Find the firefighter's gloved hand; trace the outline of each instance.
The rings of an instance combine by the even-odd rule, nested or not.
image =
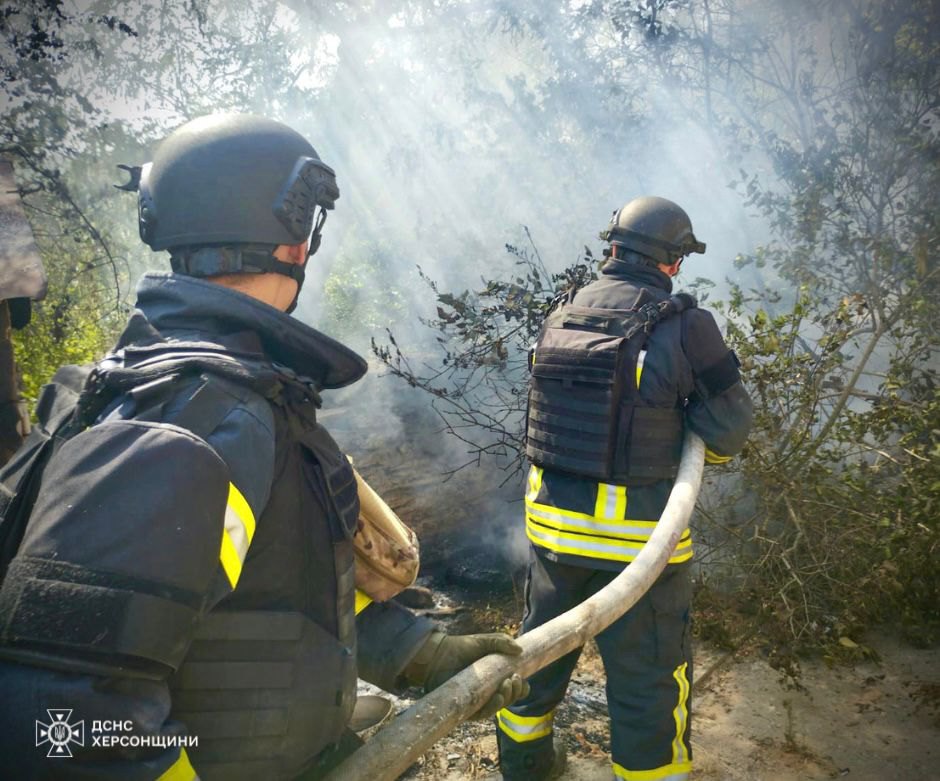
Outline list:
[[[522,652],[522,648],[507,635],[499,633],[464,635],[449,635],[439,632],[433,632],[404,672],[409,684],[423,687],[426,692],[435,688],[477,660],[492,653],[498,653],[516,656]],[[497,690],[472,718],[477,719],[488,718],[504,707],[529,693],[529,684],[515,673],[502,682]]]
[[[470,718],[474,720],[487,720],[495,716],[497,712],[513,703],[519,699],[528,695],[530,688],[529,683],[517,673],[513,673],[510,677],[502,681],[499,687],[485,704]]]

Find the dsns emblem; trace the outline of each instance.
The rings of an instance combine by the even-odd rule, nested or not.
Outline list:
[[[72,709],[46,709],[50,720],[48,724],[36,720],[36,747],[42,746],[48,743],[50,747],[46,757],[72,757],[70,744],[84,746],[84,721],[82,720],[70,724]]]

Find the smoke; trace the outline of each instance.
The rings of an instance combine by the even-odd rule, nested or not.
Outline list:
[[[445,0],[433,4],[402,1],[334,5],[262,0],[157,7],[140,0],[122,5],[122,14],[140,35],[102,49],[97,83],[82,72],[89,100],[140,133],[137,159],[96,159],[97,167],[113,172],[113,164],[149,160],[155,138],[186,119],[215,110],[254,111],[283,120],[308,137],[324,161],[335,169],[342,195],[326,224],[321,248],[311,262],[296,316],[363,351],[390,326],[419,363],[435,361],[433,336],[418,320],[434,315],[435,297],[416,273],[418,266],[444,290],[474,288],[485,278],[508,276],[514,263],[503,248],[528,228],[550,272],[555,272],[581,257],[585,245],[599,258],[602,246],[598,236],[615,209],[639,195],[661,195],[683,205],[709,252],[686,261],[678,286],[702,276],[716,283],[712,296],[722,298],[735,256],[749,254],[770,238],[769,224],[749,205],[738,166],[773,180],[771,165],[758,151],[735,147],[713,121],[711,99],[734,103],[737,97],[709,84],[709,62],[687,47],[683,58],[669,60],[671,36],[679,27],[698,33],[705,21],[681,3],[667,3],[655,22],[629,26],[631,4],[575,1],[551,5],[527,0]],[[350,410],[373,443],[382,437],[394,447],[413,438],[415,419],[434,416],[427,399],[387,376],[326,397],[327,408]],[[738,14],[754,42],[770,36],[787,10],[782,2],[714,3],[713,14]],[[467,460],[466,447],[437,431],[433,458],[442,473]],[[110,68],[130,51],[140,57],[151,82],[132,86],[135,70]],[[521,512],[498,505],[478,511],[521,527]],[[108,211],[117,197],[106,187],[90,193]],[[762,281],[753,267],[736,281],[756,285]],[[126,198],[115,215],[132,222]],[[820,52],[829,30],[818,26]],[[132,224],[111,231],[129,237]],[[146,262],[166,267],[165,255]],[[129,238],[126,254],[137,252]]]
[[[507,277],[513,265],[503,246],[517,241],[526,225],[552,273],[580,258],[585,245],[599,258],[603,245],[598,236],[614,210],[638,195],[658,194],[680,203],[691,216],[697,235],[708,244],[708,254],[689,258],[682,276],[709,278],[721,297],[734,256],[751,252],[766,236],[766,224],[748,213],[739,194],[727,185],[736,176],[718,139],[694,118],[680,116],[673,84],[651,81],[640,63],[624,71],[631,84],[612,96],[610,81],[597,85],[585,60],[592,45],[572,37],[577,8],[551,12],[541,23],[530,20],[513,29],[498,20],[525,13],[526,2],[510,3],[499,18],[490,3],[461,2],[409,16],[368,15],[338,33],[324,34],[329,57],[316,110],[316,130],[300,111],[284,118],[309,136],[325,161],[336,169],[342,195],[327,224],[323,244],[310,269],[297,316],[366,352],[371,336],[383,342],[386,323],[417,363],[437,361],[432,335],[418,320],[434,314],[435,297],[415,272],[418,266],[445,291],[479,287],[481,278]],[[420,432],[437,440],[428,466],[442,475],[470,458],[466,444],[443,434],[441,421],[426,416],[430,400],[391,377],[377,377],[325,402],[347,410],[389,450]],[[516,567],[526,560],[521,475],[508,480],[494,460],[481,464],[489,490],[468,491],[466,469],[438,488],[439,507],[448,507],[454,493],[464,500],[447,521],[464,530],[465,539]],[[353,295],[357,306],[345,309],[349,319],[336,316],[337,296]],[[443,528],[420,528],[423,540],[436,540]],[[625,96],[630,91],[642,93],[642,111]],[[584,82],[571,77],[571,70],[584,72]],[[397,291],[395,307],[387,294]]]
[[[513,33],[500,28],[485,3],[458,3],[466,21],[459,31],[453,5],[410,25],[379,15],[349,31],[338,43],[335,66],[318,104],[323,129],[313,142],[337,172],[343,194],[329,223],[310,287],[302,299],[301,314],[316,325],[329,305],[322,295],[325,278],[352,262],[341,250],[350,232],[367,237],[398,258],[393,274],[363,281],[377,290],[393,286],[409,294],[408,315],[431,313],[428,290],[415,280],[414,269],[418,265],[447,289],[475,286],[481,276],[495,276],[511,266],[503,247],[527,225],[551,271],[557,271],[578,258],[585,245],[599,256],[599,235],[614,209],[638,195],[658,194],[683,204],[710,252],[690,262],[690,273],[722,282],[733,256],[752,251],[765,229],[748,216],[739,195],[727,187],[733,176],[714,137],[693,120],[683,121],[655,107],[674,103],[668,84],[643,97],[654,107],[652,120],[634,120],[635,109],[610,97],[609,85],[573,84],[559,88],[559,72],[583,55],[583,44],[564,37],[574,22]]]

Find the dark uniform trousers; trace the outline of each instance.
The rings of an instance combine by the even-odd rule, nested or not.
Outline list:
[[[611,724],[611,752],[616,776],[631,779],[644,769],[657,772],[656,779],[686,779],[691,764],[690,725],[692,665],[689,606],[691,593],[690,562],[671,564],[643,597],[622,617],[596,637],[606,674],[606,691]],[[497,730],[503,779],[536,781],[548,777],[553,760],[552,725],[554,710],[563,698],[581,652],[579,648],[530,677],[531,694],[498,714]],[[532,547],[526,584],[523,633],[531,630],[574,607],[610,583],[619,573],[568,565],[550,559]]]
[[[532,464],[525,501],[527,535],[532,544],[523,631],[528,631],[570,609],[605,586],[640,553],[659,521],[674,481],[669,476],[680,455],[670,449],[689,430],[705,440],[707,463],[723,463],[742,450],[752,419],[752,403],[740,380],[736,362],[710,312],[695,307],[657,322],[636,359],[637,405],[625,431],[622,404],[617,413],[594,414],[582,425],[583,410],[598,410],[597,396],[578,375],[583,368],[590,379],[598,364],[589,341],[571,353],[575,371],[565,371],[564,339],[559,338],[557,323],[548,324],[533,353],[533,371],[527,432],[536,444],[526,451]],[[692,664],[689,625],[691,536],[682,536],[663,574],[635,606],[596,638],[606,671],[614,776],[625,781],[686,781],[691,770],[690,719]],[[580,652],[574,652],[530,677],[531,694],[497,715],[501,766],[506,779],[542,779],[551,772],[554,709],[563,697]],[[615,258],[604,263],[599,278],[578,291],[571,302],[574,326],[585,319],[583,309],[637,311],[648,301],[664,302],[672,291],[672,279],[657,269]],[[605,461],[603,476],[564,465],[582,463],[584,452],[598,454],[598,430],[604,423],[627,453],[627,465],[649,475],[621,475]],[[551,393],[554,374],[572,380],[568,393]],[[632,364],[621,381],[632,379]],[[542,371],[537,377],[540,351]]]

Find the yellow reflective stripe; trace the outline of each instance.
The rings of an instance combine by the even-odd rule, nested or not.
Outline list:
[[[256,525],[254,516],[248,502],[234,484],[230,483],[227,509],[231,510],[241,522],[246,531],[249,543],[254,536]]]
[[[180,753],[179,758],[155,781],[198,781],[198,776],[191,764],[187,754],[184,748],[180,748]]]
[[[536,502],[527,499],[525,503],[526,509],[541,514],[559,519],[570,519],[592,521],[601,524],[605,523],[612,524],[622,523],[625,517],[618,520],[610,520],[592,515]],[[651,531],[658,521],[637,520],[627,519],[628,523],[646,527]],[[648,534],[644,532],[643,536],[647,538]],[[624,503],[627,498],[624,494]]]
[[[242,560],[231,538],[227,532],[223,530],[223,534],[220,553],[220,561],[232,588],[234,590],[241,575],[242,566]]]
[[[524,716],[517,714],[506,708],[498,712],[497,717],[505,720],[512,725],[520,727],[536,727],[545,723],[553,721],[554,713],[554,709],[543,715],[539,716]]]
[[[535,501],[541,488],[543,468],[533,465],[530,468],[528,478],[528,491],[526,495],[526,501]]]
[[[354,609],[356,615],[360,614],[367,606],[373,602],[372,598],[358,589],[355,590],[355,604]]]
[[[577,519],[594,520],[595,516],[585,513],[578,512],[535,502],[527,499],[525,503],[528,511],[530,509],[548,512],[559,517]],[[598,519],[600,522],[604,519]]]
[[[678,698],[676,707],[673,712],[674,719],[676,724],[676,735],[673,741],[673,765],[681,765],[690,762],[689,753],[684,738],[688,721],[688,702],[690,687],[686,676],[687,668],[687,663],[683,663],[675,671],[673,676],[678,685]]]
[[[732,456],[722,456],[716,453],[709,448],[706,447],[705,452],[705,461],[709,464],[719,464],[726,463],[732,459]]]
[[[608,505],[608,501],[611,485],[604,483],[597,483],[597,492],[594,513],[594,517],[606,518],[611,516],[607,511]]]
[[[636,385],[638,389],[640,387],[641,377],[646,356],[647,352],[646,350],[641,350],[638,355],[636,367]]]
[[[618,486],[616,488],[616,496],[614,512],[614,518],[619,519],[626,519],[627,499],[626,486]]]
[[[626,486],[613,484],[598,483],[594,514],[594,518],[615,521],[625,519],[627,501],[626,492]]]
[[[592,530],[603,536],[630,539],[644,542],[648,540],[657,525],[656,521],[625,519],[616,521],[563,510],[538,503],[526,502],[526,518],[547,527],[581,533]],[[690,532],[687,528],[682,536],[683,540],[690,536]]]
[[[658,768],[650,770],[631,771],[624,768],[616,763],[612,763],[613,772],[616,778],[623,779],[627,781],[687,781],[692,768],[691,762],[685,762],[680,764],[671,764]]]
[[[688,549],[680,552],[680,546],[677,546],[676,552],[670,558],[667,563],[670,564],[675,564],[684,562],[690,560],[693,556],[693,551],[690,544]]]
[[[526,742],[535,740],[551,733],[553,724],[554,710],[542,716],[527,717],[517,715],[507,709],[502,709],[497,714],[497,722],[500,729],[516,742]]]
[[[645,542],[621,540],[609,537],[603,537],[584,534],[572,534],[543,526],[527,516],[526,531],[528,537],[533,544],[560,553],[609,560],[630,562],[638,555]],[[668,563],[679,563],[692,557],[691,538],[686,538],[678,543]]]
[[[220,561],[232,588],[236,587],[256,527],[256,523],[250,506],[234,484],[230,483],[228,500],[225,512],[224,523],[220,552]]]

